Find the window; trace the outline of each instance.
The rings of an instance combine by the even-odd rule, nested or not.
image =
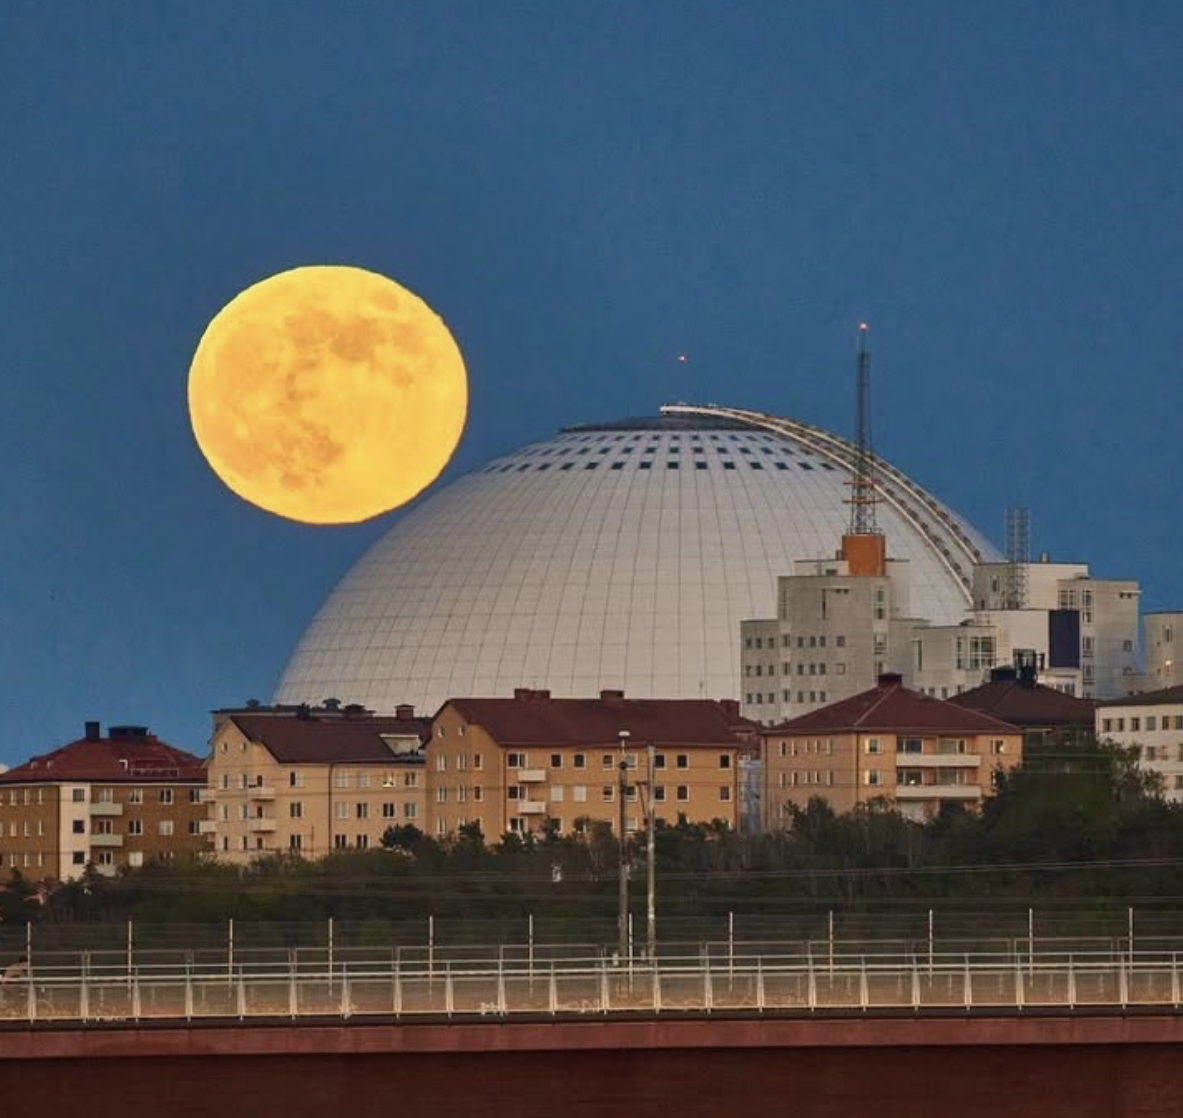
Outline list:
[[[919,754],[923,752],[922,745],[922,739],[914,738],[901,738],[897,740],[897,752],[908,754]],[[942,748],[940,752],[956,752],[956,749],[946,749]]]
[[[573,767],[577,769],[583,769],[586,765],[586,755],[582,753],[576,753],[573,758]]]
[[[417,804],[409,802],[404,805],[404,818],[409,819],[414,819],[417,815]]]
[[[384,802],[382,805],[382,817],[386,819],[397,818],[397,804],[390,802]]]
[[[72,826],[72,833],[77,834],[85,834],[85,820],[74,820]]]
[[[483,802],[483,791],[482,786],[477,785],[472,788],[474,802]]]
[[[689,756],[686,754],[678,754],[676,757],[676,767],[679,769],[687,769],[689,766]]]
[[[170,788],[162,788],[159,792],[159,803],[166,805],[170,805],[174,803],[174,791]]]
[[[368,849],[368,836],[364,834],[358,834],[356,840],[356,849]]]
[[[871,770],[864,773],[865,784],[869,786],[879,786],[881,782],[881,774],[877,771]]]
[[[82,803],[86,801],[86,788],[72,788],[71,798],[73,803]],[[15,803],[15,790],[13,790],[10,796],[10,803]]]
[[[162,836],[172,836],[174,833],[174,822],[171,820],[161,820],[159,823],[159,834]]]
[[[346,849],[348,844],[347,837],[345,834],[334,834],[334,849]]]
[[[560,785],[553,785],[550,789],[550,796],[551,802],[558,803],[564,801],[564,788]]]
[[[357,819],[364,819],[368,818],[368,803],[364,802],[358,802],[355,806],[355,814]]]
[[[348,785],[348,773],[344,772],[338,772],[334,774],[334,787],[339,790],[347,789]]]
[[[1146,716],[1146,731],[1154,731],[1157,729],[1156,716]]]
[[[637,800],[637,786],[629,784],[631,785],[626,785],[625,792],[625,797],[626,801],[633,802]]]
[[[296,833],[289,836],[289,849],[294,852],[299,852],[302,848],[302,836]]]
[[[665,755],[661,753],[654,754],[654,769],[664,769],[666,766],[666,759]]]
[[[404,783],[405,787],[418,787],[419,783],[419,774],[416,772],[407,772],[404,777]]]
[[[728,786],[723,786],[719,788],[719,800],[722,802],[731,802],[731,795],[732,789]]]
[[[441,804],[447,802],[447,788],[436,788],[436,802]],[[514,794],[517,790],[516,786],[512,786],[509,790],[511,799],[516,798]]]
[[[881,746],[880,739],[876,738],[868,738],[865,743],[864,748],[866,754],[871,755],[879,754],[881,751]]]
[[[127,832],[129,836],[139,836],[143,834],[143,824],[141,819],[129,819],[127,825]]]
[[[561,769],[563,766],[563,759],[561,754],[557,753],[553,753],[550,757],[550,767],[553,769]]]
[[[85,865],[85,853],[80,851],[72,853],[72,864],[77,865]]]
[[[689,787],[686,785],[680,785],[676,787],[676,799],[680,802],[687,802],[689,799]]]
[[[724,753],[719,755],[718,763],[720,769],[729,769],[731,766],[731,755]]]
[[[507,754],[506,764],[508,769],[521,769],[527,767],[528,758],[526,753],[520,752],[511,752]]]
[[[664,786],[654,786],[653,793],[654,802],[664,802],[666,799],[666,791]]]
[[[614,767],[613,755],[606,753],[602,755],[602,768],[606,769],[610,769]]]
[[[573,801],[578,802],[586,802],[587,794],[586,786],[580,785],[573,787]]]
[[[462,803],[467,802],[467,786],[460,786],[456,789],[457,795],[457,802]]]
[[[356,775],[356,787],[360,789],[367,789],[370,785],[370,777],[368,773],[358,772]]]
[[[110,866],[114,865],[114,861],[113,852],[109,850],[100,850],[97,855],[97,864],[101,866]],[[28,856],[26,853],[25,866],[29,865]]]
[[[1112,730],[1112,719],[1108,718],[1104,718],[1102,721],[1102,733],[1110,733]]]
[[[97,792],[97,801],[100,803],[114,803],[113,788],[100,788]],[[26,790],[26,804],[28,801],[28,790]]]
[[[294,788],[300,788],[304,786],[304,774],[294,770],[289,773],[289,787]]]
[[[446,756],[440,753],[436,758],[436,772],[442,772],[446,771]],[[509,763],[510,767],[516,767],[511,760]],[[517,755],[511,754],[511,758]]]
[[[1130,718],[1130,731],[1140,731],[1141,727],[1141,720],[1140,716],[1135,716]]]
[[[606,785],[602,787],[602,800],[605,802],[612,802],[615,798],[615,787],[612,785]]]
[[[473,755],[473,769],[479,771],[483,769],[483,755],[478,753]]]
[[[130,788],[128,794],[128,803],[138,805],[143,803],[143,788]]]
[[[339,819],[348,819],[348,804],[342,801],[334,804],[334,818]]]
[[[108,818],[101,818],[93,821],[92,825],[93,833],[109,835],[114,833],[112,820]],[[24,823],[24,833],[26,837],[29,833],[28,822]]]
[[[1006,743],[1004,739],[993,739],[990,744],[991,748],[991,753],[994,755],[1001,755],[1006,753]]]
[[[296,819],[302,818],[302,802],[299,801],[289,802],[289,818]]]
[[[189,789],[188,798],[190,804],[197,804],[201,802],[201,789],[194,787]]]

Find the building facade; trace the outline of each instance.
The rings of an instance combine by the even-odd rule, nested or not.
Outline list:
[[[1095,712],[1095,729],[1097,736],[1123,746],[1137,749],[1140,766],[1161,775],[1164,795],[1174,801],[1183,800],[1183,684],[1169,688],[1138,694],[1099,703]]]
[[[877,799],[917,821],[932,817],[947,803],[976,808],[992,790],[995,769],[1007,769],[1021,762],[1023,739],[1020,729],[988,716],[905,688],[898,674],[884,674],[876,687],[778,726],[762,730],[764,765],[764,821],[767,828],[785,827],[794,807],[802,807],[813,797],[822,797],[840,813]]]
[[[216,859],[240,863],[284,853],[315,859],[339,850],[377,848],[387,828],[410,823],[422,829],[424,798],[422,745],[431,724],[406,705],[398,708],[394,717],[380,717],[359,707],[341,708],[331,702],[325,707],[252,708],[216,711],[208,763],[208,786],[203,795],[208,815],[201,827],[210,837]]]
[[[1127,693],[1136,677],[1139,590],[1136,581],[1091,579],[1087,565],[1042,561],[1022,564],[979,563],[972,570],[973,603],[958,624],[937,624],[931,618],[912,616],[911,565],[887,559],[881,576],[852,573],[843,558],[795,563],[792,574],[778,578],[778,617],[742,622],[740,629],[743,714],[765,725],[776,725],[869,688],[883,671],[901,674],[909,687],[935,698],[950,699],[985,682],[991,669],[1023,660],[1035,666],[1037,682],[1082,699]],[[1022,588],[1021,605],[1014,600],[1016,584]]]
[[[1183,612],[1173,611],[1149,612],[1143,616],[1143,646],[1144,664],[1138,687],[1139,690],[1152,691],[1163,690],[1183,684],[1183,665],[1180,661],[1180,655],[1183,651]]]
[[[202,854],[209,846],[201,827],[205,773],[201,759],[164,743],[140,726],[111,726],[105,738],[98,722],[87,722],[84,737],[0,774],[0,874],[14,869],[29,877],[68,880],[82,875],[89,865],[102,874],[114,874],[118,869]]]
[[[555,699],[545,690],[516,689],[512,699],[449,699],[435,717],[426,753],[427,831],[439,840],[455,835],[461,826],[477,823],[485,836],[537,834],[549,829],[566,834],[582,832],[590,823],[604,822],[617,831],[620,819],[620,763],[625,762],[624,823],[627,832],[643,828],[650,805],[657,819],[673,824],[681,817],[698,824],[719,820],[735,828],[741,816],[739,762],[759,750],[753,727],[739,717],[737,703],[703,700],[628,700],[622,692],[606,690],[596,699]],[[655,745],[654,767],[650,772],[647,745]]]

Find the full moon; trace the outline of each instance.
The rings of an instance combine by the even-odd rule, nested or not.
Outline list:
[[[461,352],[444,323],[417,295],[382,275],[349,266],[306,266],[279,273],[242,291],[212,319],[200,340],[189,371],[188,400],[194,436],[209,465],[232,491],[260,508],[296,521],[319,524],[351,523],[367,519],[409,502],[436,478],[452,456],[467,417],[467,380]]]

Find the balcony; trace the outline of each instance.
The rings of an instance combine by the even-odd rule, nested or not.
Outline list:
[[[897,753],[896,758],[897,767],[904,768],[977,768],[982,760],[981,755],[974,753]]]
[[[528,769],[522,769],[517,771],[517,780],[521,783],[538,783],[543,782],[546,778],[546,770],[537,768],[532,768]]]
[[[524,815],[543,815],[546,811],[546,804],[539,801],[518,801],[518,813]]]
[[[121,848],[124,844],[124,836],[117,834],[106,834],[94,833],[89,836],[89,845],[93,848]]]
[[[93,817],[97,816],[104,817],[115,817],[122,816],[124,811],[124,807],[122,803],[107,802],[91,802],[89,805],[89,815]]]
[[[199,803],[206,804],[215,802],[217,798],[217,789],[206,787],[199,790]]]
[[[255,785],[246,790],[250,799],[261,800],[271,800],[275,799],[277,793],[275,787],[266,785]]]
[[[268,833],[275,832],[277,825],[276,819],[272,818],[261,818],[257,817],[249,820],[249,831],[256,833]]]
[[[982,794],[980,785],[976,784],[934,784],[898,785],[895,792],[896,800],[919,800],[938,799],[968,801],[980,799]]]
[[[213,820],[201,820],[199,823],[199,833],[203,835],[214,835],[217,831],[217,822]]]

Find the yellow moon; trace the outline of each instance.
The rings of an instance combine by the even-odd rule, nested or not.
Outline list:
[[[200,340],[189,371],[188,400],[194,436],[210,466],[233,492],[262,509],[300,522],[320,524],[351,523],[367,519],[409,502],[438,476],[455,450],[467,415],[467,379],[460,350],[442,320],[418,296],[384,276],[353,266],[306,266],[279,273],[242,291],[213,318]]]

